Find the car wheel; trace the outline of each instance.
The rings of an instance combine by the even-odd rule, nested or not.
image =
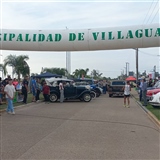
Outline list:
[[[58,96],[54,93],[50,95],[50,101],[52,102],[56,102],[58,100]]]
[[[92,99],[95,99],[96,97],[96,93],[93,91],[91,91],[91,95]]]
[[[109,97],[112,97],[114,95],[110,94],[109,93]]]
[[[91,95],[92,94],[86,93],[83,95],[83,98],[84,102],[90,102],[92,98]]]
[[[99,97],[101,94],[101,92],[97,89],[95,90],[96,94],[96,97]]]

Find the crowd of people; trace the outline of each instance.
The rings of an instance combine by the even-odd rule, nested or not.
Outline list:
[[[147,106],[147,96],[146,98],[147,92],[147,88],[149,87],[153,87],[154,86],[156,88],[160,86],[158,86],[160,83],[160,77],[159,75],[158,79],[153,79],[151,78],[146,80],[146,79],[143,75],[139,80],[137,85],[139,92],[139,101],[143,101],[143,105],[146,106]]]
[[[13,104],[14,99],[17,102],[22,102],[23,104],[27,104],[28,92],[32,93],[32,102],[39,102],[40,98],[40,94],[42,93],[44,97],[44,101],[47,103],[49,103],[50,88],[49,88],[44,80],[42,82],[39,78],[35,78],[33,77],[30,81],[28,76],[25,76],[23,80],[18,80],[15,78],[13,79],[9,76],[3,80],[0,76],[0,105],[4,104],[2,103],[7,103],[7,110],[6,108],[7,113],[11,114],[15,114]]]

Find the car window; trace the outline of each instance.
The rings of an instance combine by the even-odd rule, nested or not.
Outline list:
[[[116,81],[112,82],[112,85],[125,85],[125,82],[123,81]]]

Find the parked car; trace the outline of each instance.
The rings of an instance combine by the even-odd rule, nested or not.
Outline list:
[[[58,78],[53,78],[51,79],[46,79],[47,84],[50,88],[50,100],[51,102],[55,102],[59,99],[60,99],[59,83],[61,83],[59,82],[65,83],[64,90],[64,96],[65,100],[74,99],[78,99],[85,102],[90,102],[92,98],[92,93],[90,87],[91,86],[78,86],[74,85],[72,80],[68,79]]]
[[[157,89],[147,90],[147,94],[146,97],[147,95],[147,100],[152,100],[152,96],[160,92],[160,88],[155,88]]]
[[[152,100],[149,101],[149,102],[152,106],[152,107],[156,108],[160,108],[160,92],[152,96]]]
[[[90,85],[86,82],[75,82],[74,84],[77,86],[85,86]],[[93,100],[94,99],[97,97],[96,91],[91,87],[90,86],[91,90],[91,94]]]
[[[93,79],[87,78],[81,79],[82,78],[78,79],[74,79],[74,80],[76,83],[77,85],[79,81],[80,82],[83,84],[90,85],[90,86],[93,92],[94,91],[96,93],[96,97],[98,97],[102,94],[103,90],[103,89],[99,87],[95,84],[95,80]]]
[[[112,82],[111,80],[108,86],[108,91],[109,97],[111,97],[115,95],[118,96],[123,96],[124,94],[123,88],[125,85],[125,81],[123,80],[113,80]]]

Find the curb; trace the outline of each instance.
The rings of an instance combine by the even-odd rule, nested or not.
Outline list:
[[[158,126],[159,128],[160,126],[160,122],[154,114],[153,114],[144,106],[138,101],[136,99],[133,94],[132,96],[136,101],[137,103],[147,114]]]

